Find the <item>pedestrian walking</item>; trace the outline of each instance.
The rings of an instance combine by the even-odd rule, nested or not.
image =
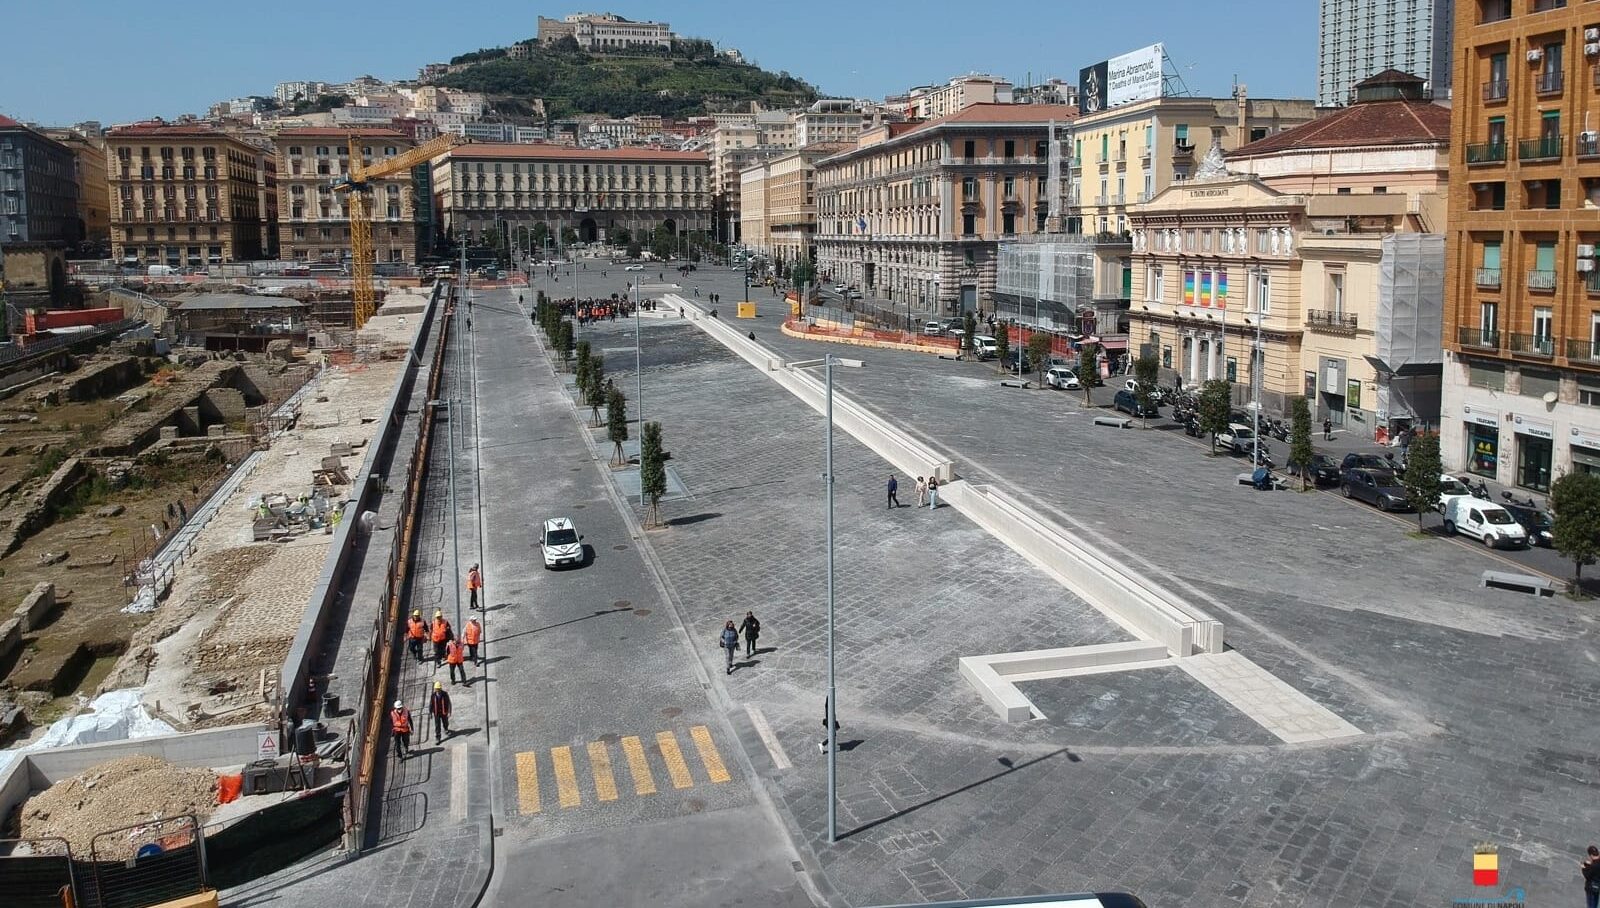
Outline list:
[[[927,487],[926,479],[922,476],[918,476],[916,482],[917,506],[920,507],[926,503]]]
[[[435,670],[444,661],[446,645],[448,641],[454,637],[453,631],[448,621],[444,618],[442,610],[436,610],[431,627],[430,634],[434,652]]]
[[[456,683],[458,672],[460,677],[460,683],[467,684],[467,677],[464,666],[465,658],[465,648],[460,640],[453,639],[446,644],[446,662],[449,668],[449,677],[452,683]]]
[[[896,476],[892,473],[888,476],[887,487],[887,508],[896,508],[900,507],[897,497],[897,493],[898,485]]]
[[[726,661],[726,674],[732,675],[734,658],[738,645],[739,635],[732,620],[727,620],[719,638],[719,645],[725,649]]]
[[[433,717],[435,736],[435,740],[441,742],[451,734],[449,724],[452,705],[449,695],[443,688],[441,683],[436,681],[429,702],[429,713]]]
[[[820,753],[827,754],[829,747],[830,737],[836,739],[838,730],[840,726],[835,715],[832,727],[833,734],[829,735],[829,700],[825,697],[822,723],[824,735],[818,746]]]
[[[469,593],[469,608],[475,610],[480,609],[479,598],[479,592],[483,587],[483,580],[479,565],[475,563],[469,570],[466,582]]]
[[[467,649],[467,655],[473,662],[475,666],[482,664],[479,654],[479,646],[482,641],[482,625],[477,617],[472,617],[468,622],[463,633],[463,640]]]
[[[738,629],[743,634],[746,644],[745,654],[747,658],[751,657],[755,654],[757,641],[760,631],[760,621],[753,615],[753,611],[748,611]]]
[[[938,480],[934,477],[929,477],[928,482],[928,489],[929,509],[934,511],[938,506]]]
[[[420,663],[424,660],[423,649],[423,644],[428,635],[427,623],[423,620],[420,610],[414,610],[409,618],[406,632],[409,650],[416,661]]]
[[[402,701],[396,699],[390,714],[391,726],[396,752],[400,760],[406,760],[410,754],[410,737],[412,729],[411,714]]]
[[[1330,417],[1326,417],[1323,421],[1323,432],[1325,440],[1333,440],[1333,425]]]
[[[1600,846],[1592,844],[1587,849],[1586,856],[1580,865],[1581,872],[1584,882],[1584,889],[1587,908],[1600,908]]]

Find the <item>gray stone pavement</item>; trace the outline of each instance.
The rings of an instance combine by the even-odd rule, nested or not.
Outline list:
[[[795,768],[753,760],[844,900],[853,904],[1125,886],[1156,904],[1414,905],[1485,895],[1469,883],[1473,845],[1498,843],[1503,879],[1538,905],[1577,895],[1576,861],[1598,818],[1588,794],[1596,749],[1592,606],[1479,590],[1477,572],[1505,563],[1478,550],[1407,535],[1405,524],[1327,496],[1256,492],[1232,484],[1239,462],[1210,457],[1168,432],[1094,429],[1072,395],[999,390],[987,365],[860,350],[869,367],[835,375],[844,391],[950,452],[964,475],[998,483],[1053,518],[1097,534],[1105,544],[1197,600],[1226,622],[1231,646],[1369,734],[1321,746],[1274,744],[1181,672],[1150,671],[1030,684],[1050,720],[1018,727],[998,724],[956,678],[952,650],[997,651],[985,636],[1002,634],[1020,649],[1038,629],[986,611],[1026,593],[1027,583],[1000,573],[960,586],[982,559],[944,553],[944,535],[965,521],[957,514],[903,514],[951,524],[901,540],[866,514],[881,504],[881,464],[846,438],[840,442],[840,499],[860,529],[841,546],[840,595],[868,614],[842,637],[841,712],[847,737],[863,742],[843,760],[845,842],[822,845],[821,765],[810,742],[820,729],[818,638],[802,617],[820,612],[817,502],[820,420],[757,372],[695,339],[653,345],[667,361],[647,363],[646,388],[691,495],[667,509],[680,523],[650,539],[687,607],[715,616],[753,602],[779,650],[725,684],[729,697],[763,714]],[[902,563],[964,607],[939,613],[906,606],[903,624],[875,578]],[[764,318],[743,323],[783,356],[814,358],[824,348],[778,335],[776,310],[764,303]],[[732,298],[737,281],[706,274],[702,289]]]

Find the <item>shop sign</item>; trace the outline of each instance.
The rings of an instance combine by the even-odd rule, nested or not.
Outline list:
[[[1588,431],[1574,425],[1569,431],[1569,444],[1596,449],[1600,449],[1600,432]]]
[[[1464,405],[1462,409],[1464,418],[1467,422],[1498,428],[1499,422],[1498,416],[1494,413],[1485,411],[1480,408],[1476,410],[1470,405]]]
[[[1513,420],[1515,432],[1533,437],[1544,439],[1554,439],[1554,427],[1552,422],[1519,415],[1514,416]]]

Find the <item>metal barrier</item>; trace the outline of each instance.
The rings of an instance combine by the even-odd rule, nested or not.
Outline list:
[[[204,848],[200,827],[194,815],[185,815],[158,820],[97,834],[90,842],[91,873],[98,908],[141,908],[203,892],[207,888]]]
[[[65,903],[61,896],[62,891],[77,894],[73,861],[70,846],[64,838],[49,837],[26,839],[0,839],[0,893],[5,893],[5,904],[10,908],[59,908]],[[86,905],[82,899],[77,899],[75,904]]]

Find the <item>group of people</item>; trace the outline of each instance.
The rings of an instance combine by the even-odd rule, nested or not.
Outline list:
[[[939,482],[935,476],[924,477],[917,476],[915,489],[917,496],[916,506],[920,507],[925,504],[932,510],[938,508],[938,496]],[[897,508],[902,506],[898,499],[898,480],[894,473],[890,473],[888,479],[886,487],[888,508]]]
[[[620,317],[627,318],[632,316],[636,309],[644,311],[653,311],[657,306],[657,300],[642,300],[636,303],[623,294],[617,294],[610,297],[568,298],[556,301],[555,305],[561,314],[573,318],[580,326],[600,321],[613,321]]]
[[[719,646],[725,650],[726,660],[726,673],[731,675],[734,669],[734,662],[741,636],[745,643],[745,658],[751,658],[756,652],[756,646],[761,627],[758,619],[753,615],[753,611],[747,611],[743,621],[736,627],[732,620],[726,621],[719,635]]]
[[[448,667],[450,683],[471,684],[464,667],[468,659],[477,667],[482,664],[480,651],[484,638],[482,623],[477,616],[470,618],[459,637],[441,609],[436,609],[431,621],[425,620],[420,609],[414,609],[408,619],[404,632],[409,652],[418,664],[428,661],[424,646],[431,643],[434,673],[441,664]],[[390,724],[397,756],[403,761],[411,755],[412,716],[404,701],[396,699],[391,710]],[[434,681],[428,704],[428,713],[434,720],[435,740],[442,741],[452,733],[448,727],[453,704],[441,681]],[[469,610],[483,610],[478,597],[483,587],[482,572],[475,563],[468,572],[465,584],[469,594]]]

